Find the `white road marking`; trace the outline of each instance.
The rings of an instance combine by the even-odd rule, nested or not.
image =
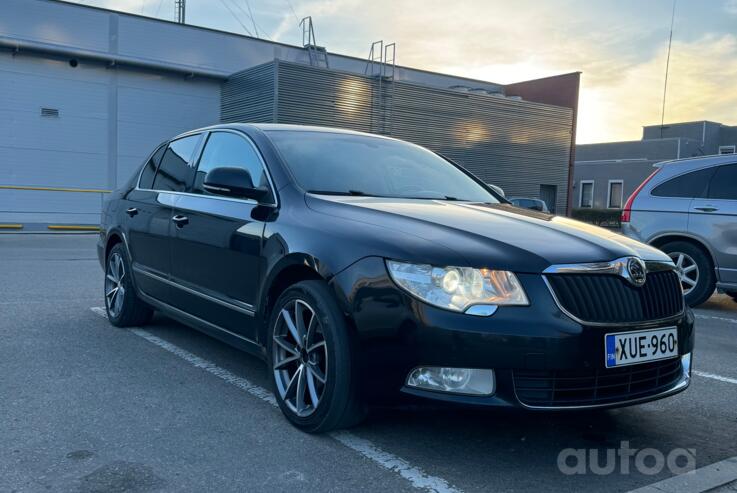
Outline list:
[[[336,431],[328,434],[333,438],[345,446],[353,450],[382,467],[398,474],[409,482],[413,487],[435,493],[460,493],[459,489],[452,487],[445,479],[427,474],[421,469],[412,465],[407,461],[381,449],[368,440],[359,437],[352,433],[345,431]],[[271,392],[204,359],[152,334],[144,329],[132,328],[130,332],[167,351],[195,366],[237,387],[277,408],[277,401]],[[91,307],[90,310],[100,316],[107,318],[106,310],[101,307]]]
[[[726,317],[707,315],[699,314],[695,314],[696,318],[707,319],[722,321],[734,324],[737,324],[737,319]]]
[[[737,479],[737,457],[732,457],[722,461],[699,468],[693,471],[678,475],[629,492],[630,493],[703,493],[714,490],[731,483]]]
[[[706,378],[708,378],[728,383],[737,384],[737,379],[732,378],[710,373],[697,370],[693,370],[693,374]]]

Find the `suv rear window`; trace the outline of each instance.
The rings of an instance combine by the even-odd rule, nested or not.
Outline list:
[[[690,172],[676,177],[659,185],[653,189],[652,195],[661,197],[692,198],[701,198],[705,197],[708,184],[714,172],[714,168],[708,168],[706,169]]]
[[[737,164],[732,164],[718,167],[711,182],[709,189],[709,198],[716,199],[737,200]]]

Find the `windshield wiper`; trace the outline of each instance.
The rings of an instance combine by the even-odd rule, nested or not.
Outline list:
[[[337,191],[331,190],[307,190],[307,193],[325,195],[351,196],[368,196],[379,197],[376,195],[368,194],[362,191],[358,190]]]

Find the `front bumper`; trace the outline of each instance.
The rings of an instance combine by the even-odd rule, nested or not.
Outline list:
[[[576,375],[611,375],[605,367],[605,346],[603,342],[606,333],[661,327],[678,327],[679,357],[691,354],[694,343],[694,317],[689,309],[674,320],[656,325],[646,323],[623,326],[587,326],[576,322],[561,312],[540,275],[517,274],[532,304],[526,307],[501,307],[491,317],[479,317],[436,308],[413,298],[395,285],[388,275],[382,258],[370,257],[359,261],[334,277],[331,282],[344,311],[354,325],[360,356],[358,363],[363,379],[364,392],[372,399],[383,399],[399,392],[420,398],[486,406],[561,409],[622,406],[661,398],[684,390],[690,383],[690,364],[680,366],[680,373],[664,386],[659,384],[651,393],[630,394],[589,405],[535,406],[527,404],[517,395],[515,377],[525,372],[571,372]],[[496,390],[493,396],[467,396],[409,388],[404,384],[408,373],[419,366],[495,369]]]

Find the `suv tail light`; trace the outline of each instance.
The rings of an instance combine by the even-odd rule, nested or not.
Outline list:
[[[631,214],[631,208],[634,201],[636,197],[639,193],[650,180],[659,172],[661,168],[658,168],[650,174],[634,191],[629,197],[626,202],[622,211],[621,218],[621,223],[630,222]]]

